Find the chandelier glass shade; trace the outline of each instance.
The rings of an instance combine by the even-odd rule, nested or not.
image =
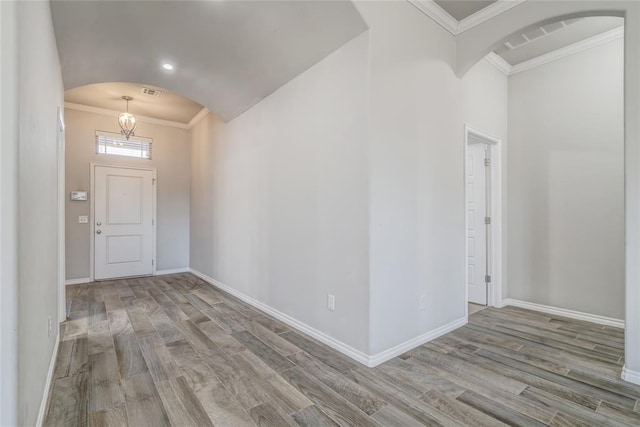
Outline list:
[[[128,112],[128,102],[133,99],[127,95],[122,97],[126,102],[126,112],[121,113],[118,118],[119,124],[121,128],[121,134],[125,136],[127,140],[132,136],[134,136],[134,132],[136,127],[136,118],[134,114]]]

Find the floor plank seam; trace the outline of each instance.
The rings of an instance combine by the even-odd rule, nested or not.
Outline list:
[[[121,425],[145,426],[193,424],[202,425],[314,425],[318,424],[383,425],[546,425],[551,424],[640,425],[640,387],[629,385],[618,378],[623,360],[624,330],[511,307],[502,309],[486,308],[470,316],[469,324],[374,368],[363,367],[338,352],[187,273],[109,281],[68,287],[66,297],[69,320],[63,324],[52,384],[52,394],[46,414],[46,426],[78,424],[95,426],[117,419]],[[111,363],[117,372],[104,371]]]

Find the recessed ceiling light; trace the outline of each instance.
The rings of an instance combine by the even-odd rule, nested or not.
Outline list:
[[[174,67],[173,65],[168,63],[164,63],[162,66],[164,70],[170,71],[174,69]]]

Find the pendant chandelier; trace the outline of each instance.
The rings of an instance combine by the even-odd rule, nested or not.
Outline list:
[[[136,127],[136,118],[133,114],[128,112],[128,104],[133,98],[129,96],[122,96],[122,99],[126,101],[126,112],[121,113],[118,118],[119,124],[121,128],[121,134],[125,136],[127,140],[132,136],[135,136],[134,131]]]

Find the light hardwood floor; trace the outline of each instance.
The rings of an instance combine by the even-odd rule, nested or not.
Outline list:
[[[396,426],[440,425],[448,426],[543,425],[568,426],[640,425],[640,388],[619,380],[623,353],[623,330],[513,308],[485,309],[471,316],[469,325],[372,369],[363,366],[207,284],[190,274],[114,281],[68,287],[69,319],[64,325],[45,426],[261,426],[298,426],[373,425]]]

